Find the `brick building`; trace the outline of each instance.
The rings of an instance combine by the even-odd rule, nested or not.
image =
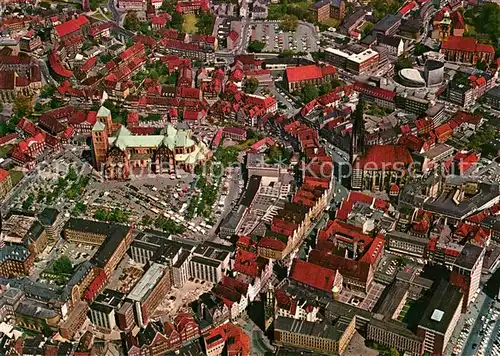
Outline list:
[[[306,66],[286,68],[285,73],[284,80],[287,87],[288,91],[293,92],[308,84],[316,86],[330,81],[335,78],[336,73],[336,69],[332,66],[328,65],[326,66],[310,65]]]

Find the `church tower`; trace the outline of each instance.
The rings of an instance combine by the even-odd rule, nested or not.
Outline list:
[[[361,98],[360,98],[355,110],[353,114],[354,120],[352,131],[352,136],[350,154],[350,163],[353,164],[357,157],[364,154],[365,150],[365,129],[363,116],[364,104]]]
[[[443,17],[442,21],[438,24],[439,30],[439,40],[442,41],[448,40],[451,34],[452,21],[450,15],[451,14],[447,11],[446,11],[443,16]]]
[[[95,124],[92,130],[92,148],[94,168],[98,171],[101,171],[102,165],[105,161],[107,157],[109,146],[107,127],[102,122],[98,120]]]
[[[108,136],[111,136],[112,131],[112,118],[111,111],[105,107],[101,106],[97,113],[96,118],[97,121],[100,122],[105,125],[106,131]]]
[[[274,287],[271,282],[269,282],[266,297],[266,303],[264,309],[265,307],[264,313],[265,311],[265,330],[266,330],[270,327],[274,320],[275,315],[275,306]]]

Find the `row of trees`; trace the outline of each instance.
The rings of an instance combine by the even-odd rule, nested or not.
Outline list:
[[[176,224],[173,220],[160,216],[156,219],[156,220],[154,224],[155,227],[163,230],[168,233],[173,234],[182,234],[185,230],[185,229],[182,225]]]
[[[302,87],[300,91],[300,95],[303,102],[307,103],[316,98],[323,95],[327,94],[337,87],[344,84],[340,81],[335,79],[330,82],[324,83],[318,87],[313,85],[308,84]]]
[[[125,223],[129,221],[130,216],[130,212],[122,210],[118,208],[110,209],[110,210],[101,207],[97,209],[94,213],[94,218],[101,221],[105,221],[119,223]]]

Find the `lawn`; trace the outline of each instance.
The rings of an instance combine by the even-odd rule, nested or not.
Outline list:
[[[9,171],[10,177],[11,175],[12,185],[13,187],[23,178],[24,174],[22,171],[12,169]]]
[[[6,158],[8,153],[13,147],[14,145],[9,144],[0,147],[0,158]]]
[[[198,21],[196,15],[192,14],[187,14],[183,16],[184,20],[183,25],[183,31],[187,33],[195,33],[197,32],[197,28],[196,25]]]
[[[109,21],[109,18],[105,17],[101,12],[97,11],[92,15],[91,16],[91,17],[104,21]]]
[[[340,20],[332,18],[330,18],[326,20],[321,22],[321,23],[330,27],[332,27],[337,28],[340,23]]]

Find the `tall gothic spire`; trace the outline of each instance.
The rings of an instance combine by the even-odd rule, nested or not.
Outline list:
[[[350,153],[351,163],[353,163],[357,156],[362,155],[365,150],[365,128],[363,116],[364,106],[364,101],[360,98],[355,110],[353,114],[354,121],[352,131],[351,151]]]

